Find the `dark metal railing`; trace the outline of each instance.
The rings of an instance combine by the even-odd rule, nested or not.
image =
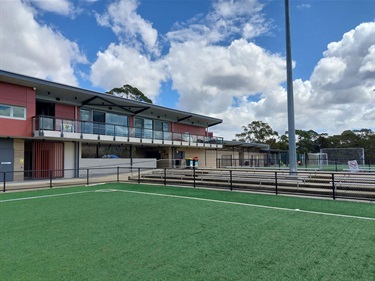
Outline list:
[[[344,171],[349,169],[348,161],[356,160],[359,163],[358,168],[361,171],[375,172],[375,159],[371,158],[366,159],[366,161],[354,159],[346,159],[335,159],[324,161],[308,160],[298,161],[298,169],[303,170],[310,170],[310,169],[326,171]],[[218,168],[233,167],[267,167],[283,169],[287,169],[289,163],[285,163],[280,159],[270,159],[267,154],[264,154],[257,157],[259,158],[240,158],[242,159],[234,158],[216,158],[216,165]]]
[[[259,192],[279,194],[290,194],[307,196],[328,197],[333,199],[342,198],[375,201],[375,173],[361,172],[341,172],[299,171],[298,174],[290,175],[287,171],[258,169],[254,170],[222,169],[202,169],[193,167],[189,169],[163,169],[155,170],[151,173],[142,173],[143,168],[138,168],[138,172],[136,176],[128,178],[139,183],[156,183],[164,185],[168,185],[198,187],[207,187],[228,189],[232,191],[235,190]]]
[[[58,170],[6,171],[0,173],[0,180],[3,192],[15,190],[42,188],[50,188],[58,186],[70,186],[89,185],[99,183],[119,182],[132,181],[138,183],[155,183],[163,185],[221,188],[231,190],[235,190],[281,194],[293,194],[307,196],[329,197],[333,199],[342,198],[375,201],[375,173],[361,172],[333,172],[311,171],[300,171],[296,174],[291,176],[287,171],[259,169],[244,170],[232,169],[199,169],[193,166],[182,169],[165,168],[159,169],[145,167],[113,166],[109,167]],[[25,175],[46,175],[43,179],[34,179],[24,180]],[[64,174],[65,178],[58,178],[53,175]],[[10,174],[13,181],[8,181]]]
[[[41,115],[32,117],[32,132],[38,131],[38,135],[42,136],[45,131],[54,131],[61,132],[62,137],[66,133],[80,133],[83,139],[85,134],[104,135],[118,137],[132,138],[154,140],[169,141],[181,143],[185,142],[191,144],[198,144],[223,145],[223,138],[219,137],[199,135],[195,135],[188,133],[179,133],[134,127],[122,125],[89,121],[85,121],[72,119],[59,118]]]

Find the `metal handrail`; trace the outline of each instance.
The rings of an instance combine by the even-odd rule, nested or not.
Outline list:
[[[107,123],[81,120],[64,118],[58,118],[50,116],[39,115],[32,117],[32,131],[39,131],[39,135],[43,135],[43,131],[55,131],[63,133],[76,133],[85,134],[104,135],[122,137],[130,137],[134,138],[158,140],[169,141],[175,141],[192,143],[223,144],[223,137],[213,137],[202,135],[198,135],[186,133],[180,133],[165,131],[161,131],[136,127]]]

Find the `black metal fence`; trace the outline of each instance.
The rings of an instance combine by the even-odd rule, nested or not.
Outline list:
[[[120,166],[115,167],[110,167],[91,168],[77,169],[51,170],[36,170],[14,171],[5,171],[0,173],[0,181],[2,185],[1,190],[4,192],[14,190],[36,189],[41,188],[50,188],[64,186],[91,185],[93,184],[104,183],[127,181],[129,176],[133,173],[137,173],[137,168]],[[55,175],[63,175],[57,178]],[[13,179],[10,182],[9,178]]]
[[[299,171],[298,174],[290,175],[288,171],[276,170],[252,169],[247,170],[231,169],[197,169],[193,167],[192,169],[163,169],[148,171],[143,171],[139,169],[137,175],[130,177],[129,180],[139,183],[150,183],[166,185],[175,185],[195,187],[209,187],[218,189],[239,190],[244,191],[261,192],[279,194],[288,194],[310,196],[328,197],[333,199],[340,198],[375,201],[375,173],[361,172],[356,173],[350,172],[344,172],[336,173],[332,172],[310,171]]]
[[[209,187],[209,188],[271,193],[278,194],[291,194],[309,196],[329,197],[333,199],[340,198],[375,201],[375,172],[326,172],[314,170],[308,171],[300,171],[296,174],[290,174],[285,170],[278,170],[251,168],[245,169],[205,169],[192,167],[183,169],[163,168],[164,169],[124,167],[100,167],[102,168],[76,169],[66,169],[57,173],[51,169],[38,174],[49,175],[41,179],[28,179],[16,180],[39,171],[10,171],[1,173],[2,181],[2,192],[27,189],[50,188],[64,186],[90,185],[102,183],[125,182],[148,183],[166,185],[198,187]],[[6,181],[8,172],[12,174],[13,181]],[[64,174],[64,178],[55,178],[55,174]]]
[[[348,161],[356,160],[358,164],[359,169],[365,171],[375,171],[375,159],[369,158],[365,160],[361,159],[346,159],[348,158],[332,159],[328,160],[324,159],[320,160],[314,159],[314,160],[301,157],[298,161],[298,167],[308,169],[315,169],[325,171],[344,171],[349,169]],[[288,167],[289,163],[281,158],[277,157],[273,157],[271,158],[266,155],[262,155],[257,158],[242,159],[234,158],[224,159],[226,158],[216,158],[216,165],[218,168],[245,167],[261,167],[284,168]]]

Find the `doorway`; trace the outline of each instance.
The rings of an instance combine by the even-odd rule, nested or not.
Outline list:
[[[14,155],[13,140],[11,139],[0,139],[0,181],[4,181],[4,177],[5,177],[5,181],[13,181],[14,176],[12,172],[10,172],[14,170]]]

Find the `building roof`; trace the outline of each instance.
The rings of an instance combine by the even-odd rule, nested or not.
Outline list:
[[[269,150],[269,148],[270,148],[268,144],[252,143],[243,142],[237,141],[230,141],[224,140],[224,146],[234,147],[251,148],[258,148],[261,150]]]
[[[82,107],[87,106],[107,111],[112,110],[115,112],[126,112],[127,115],[134,115],[156,119],[160,118],[161,120],[202,127],[206,128],[212,126],[222,123],[222,119],[215,118],[160,106],[115,96],[108,94],[80,88],[50,81],[1,70],[0,71],[0,82],[4,82],[19,85],[36,89],[37,98],[50,101],[70,104]]]

